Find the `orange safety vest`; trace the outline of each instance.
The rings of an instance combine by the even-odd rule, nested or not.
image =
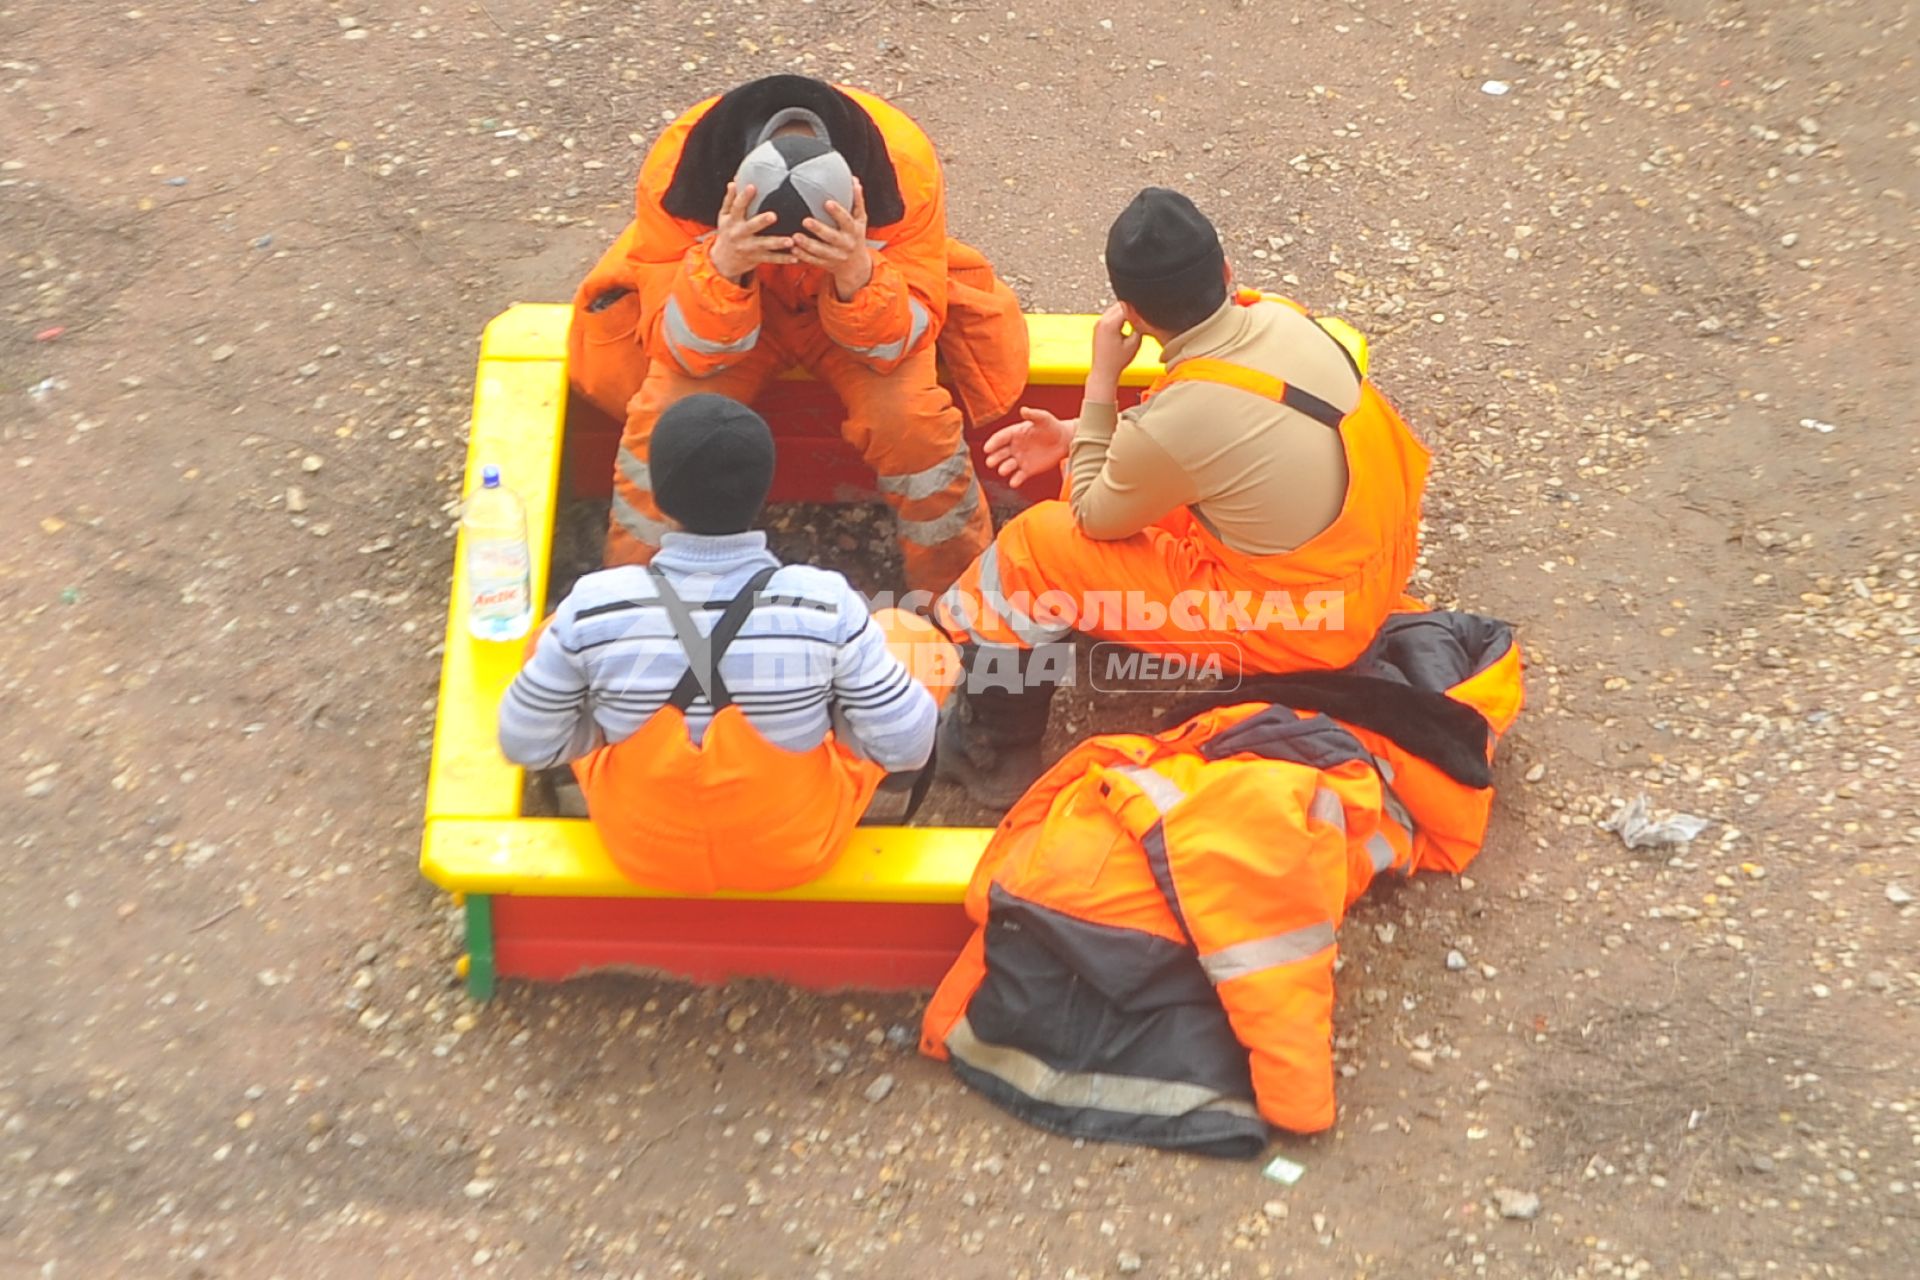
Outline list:
[[[940,164],[929,138],[907,114],[876,96],[844,86],[835,86],[869,116],[884,139],[906,210],[897,222],[867,232],[926,309],[954,400],[969,423],[982,426],[1008,413],[1027,387],[1029,334],[1016,297],[977,250],[945,234],[945,200]],[[577,289],[569,338],[569,376],[575,393],[618,422],[626,421],[629,403],[644,379],[651,348],[686,253],[714,228],[669,214],[662,205],[694,125],[720,101],[718,95],[694,106],[666,129],[649,152],[636,183],[636,215]],[[802,268],[781,268],[767,275],[777,289],[791,293]]]
[[[1011,810],[986,850],[966,897],[977,931],[931,1001],[923,1022],[922,1052],[950,1062],[967,1084],[1021,1117],[1066,1134],[1231,1155],[1254,1155],[1266,1144],[1268,1124],[1303,1133],[1325,1129],[1335,1121],[1332,1027],[1337,930],[1346,910],[1377,875],[1464,864],[1483,840],[1491,787],[1458,782],[1393,736],[1359,730],[1323,714],[1255,701],[1209,710],[1158,736],[1119,734],[1092,738],[1069,753]],[[1398,615],[1377,655],[1407,680],[1473,708],[1484,741],[1465,741],[1459,754],[1490,753],[1520,704],[1520,654],[1506,625],[1468,614]],[[1449,846],[1434,857],[1433,831],[1446,831]],[[1406,719],[1423,714],[1416,698],[1407,700]],[[1370,691],[1393,681],[1366,676]]]
[[[1342,667],[1364,650],[1388,613],[1408,605],[1404,592],[1418,557],[1418,525],[1431,454],[1365,374],[1365,341],[1343,324],[1327,329],[1362,379],[1359,403],[1349,414],[1272,374],[1227,361],[1203,357],[1181,360],[1151,385],[1142,401],[1181,381],[1203,381],[1229,386],[1292,408],[1340,435],[1347,466],[1347,494],[1333,523],[1298,548],[1274,555],[1250,556],[1227,547],[1196,519],[1189,534],[1236,578],[1303,602],[1314,592],[1337,592],[1343,601],[1345,627],[1320,633],[1326,652],[1317,655],[1327,667]],[[1302,633],[1285,636],[1271,657],[1274,670],[1297,666]],[[1240,307],[1275,303],[1308,314],[1296,301],[1240,289],[1233,299]],[[1262,657],[1260,635],[1239,636],[1251,656]]]
[[[719,663],[776,568],[758,573],[727,606],[710,637],[701,637],[665,576],[654,570],[658,590],[688,654],[689,668],[663,708],[626,740],[596,750],[573,764],[593,821],[616,868],[636,883],[690,895],[727,890],[772,891],[817,878],[839,855],[886,772],[878,765],[855,755],[829,735],[817,747],[798,753],[772,744],[751,725],[719,676]],[[699,746],[691,743],[684,712],[705,691],[715,711]]]

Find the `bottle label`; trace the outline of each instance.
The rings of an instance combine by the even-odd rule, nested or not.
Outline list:
[[[475,539],[469,545],[469,574],[476,584],[523,580],[527,575],[529,558],[526,546],[518,540],[502,539]]]

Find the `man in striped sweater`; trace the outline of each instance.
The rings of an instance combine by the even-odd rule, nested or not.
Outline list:
[[[653,492],[673,524],[652,564],[614,567],[582,578],[548,621],[500,707],[500,743],[506,757],[532,769],[573,762],[592,816],[616,865],[638,882],[690,892],[787,887],[814,877],[840,853],[852,825],[880,792],[897,816],[932,751],[938,701],[922,679],[941,687],[957,670],[957,655],[926,622],[891,609],[875,616],[840,573],[803,565],[781,565],[754,525],[771,483],[775,454],[769,428],[751,409],[720,396],[696,394],[667,409],[654,432],[650,460]]]

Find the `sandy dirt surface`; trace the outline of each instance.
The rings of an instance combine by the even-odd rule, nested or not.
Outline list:
[[[1920,928],[1915,309],[1917,26],[1904,2],[1511,1],[822,3],[0,1],[0,928],[0,1276],[476,1276],[695,1277],[1910,1277],[1920,1254]],[[662,120],[711,90],[782,68],[848,79],[907,107],[944,148],[956,231],[984,247],[1035,308],[1096,308],[1104,225],[1139,185],[1180,185],[1216,217],[1244,276],[1350,317],[1375,336],[1376,376],[1436,450],[1421,592],[1514,620],[1532,657],[1529,710],[1504,748],[1495,832],[1468,880],[1426,879],[1363,901],[1342,936],[1338,1128],[1276,1145],[1308,1171],[1289,1189],[1245,1165],[1070,1143],[1015,1124],[910,1050],[916,1003],[604,978],[469,1005],[454,983],[450,909],[414,872],[454,501],[477,333],[509,301],[562,298],[624,217],[634,167]],[[1636,792],[1715,823],[1683,852],[1630,853],[1595,823]]]

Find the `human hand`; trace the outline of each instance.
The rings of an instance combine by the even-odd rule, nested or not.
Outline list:
[[[1119,377],[1140,351],[1142,336],[1137,330],[1128,333],[1124,307],[1117,302],[1105,310],[1094,326],[1091,355],[1086,383],[1087,398],[1104,404],[1116,400]]]
[[[796,260],[793,251],[794,237],[766,236],[760,233],[777,221],[778,215],[771,211],[749,216],[757,188],[750,184],[743,186],[730,182],[718,216],[716,231],[709,248],[709,257],[716,270],[729,279],[741,281],[759,266],[791,264]]]
[[[987,440],[985,451],[986,464],[1016,488],[1032,478],[1055,470],[1067,455],[1078,420],[1062,420],[1050,412],[1023,406],[1019,411],[1023,421],[1000,429]]]
[[[826,271],[832,276],[837,296],[843,302],[849,301],[871,279],[873,268],[871,252],[866,239],[867,215],[862,184],[855,178],[853,186],[854,207],[850,212],[835,201],[827,201],[826,211],[835,223],[831,227],[814,218],[804,219],[803,227],[805,234],[793,237],[793,250],[799,261]]]

